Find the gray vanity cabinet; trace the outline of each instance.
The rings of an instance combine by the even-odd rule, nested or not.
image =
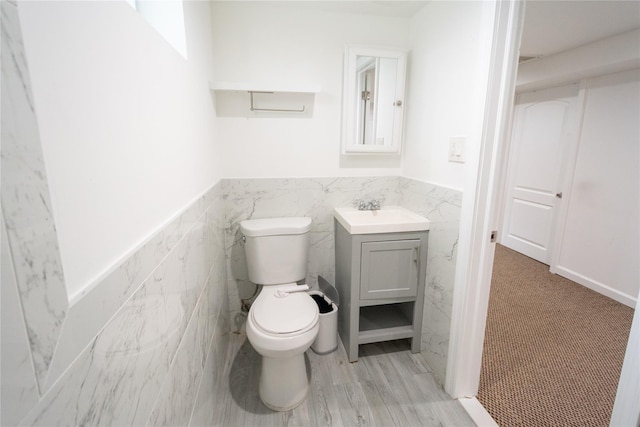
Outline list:
[[[407,338],[412,340],[411,350],[414,354],[420,351],[427,252],[428,231],[383,233],[375,234],[350,234],[337,220],[334,222],[335,232],[336,287],[339,293],[340,301],[338,329],[350,361],[354,362],[358,360],[358,348],[360,344]]]

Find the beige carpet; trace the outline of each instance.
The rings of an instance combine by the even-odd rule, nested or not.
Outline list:
[[[568,280],[550,273],[547,266],[502,246],[497,245],[495,258],[478,399],[501,427],[520,426],[540,427],[545,426],[608,426],[633,314],[632,309]]]

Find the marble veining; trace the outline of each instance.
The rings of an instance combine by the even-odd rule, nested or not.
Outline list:
[[[1,294],[0,298],[2,318],[1,326],[1,354],[0,358],[2,365],[0,376],[2,380],[1,387],[2,410],[0,414],[0,425],[7,426],[17,425],[21,418],[39,399],[38,387],[36,381],[23,314],[13,267],[9,254],[7,236],[3,220],[0,230],[2,263],[0,269],[2,286],[0,288]]]
[[[422,340],[422,354],[433,369],[434,376],[441,382],[445,380],[453,299],[458,239],[462,200],[462,192],[402,177],[401,182],[404,206],[429,218],[431,222],[428,253]]]
[[[146,423],[147,426],[172,426],[187,425],[189,420],[193,404],[193,394],[189,392],[192,387],[199,382],[207,349],[203,343],[207,336],[207,317],[208,301],[206,295],[206,289],[203,289],[203,295],[199,298],[199,302],[174,358],[155,405]]]
[[[38,127],[32,98],[28,67],[25,56],[16,2],[2,1],[1,10],[2,51],[1,55],[2,71],[1,165],[2,171],[2,212],[4,219],[18,287],[22,304],[36,377],[39,387],[43,388],[67,309],[68,304],[60,255],[52,211],[46,172],[43,160]]]
[[[434,377],[443,385],[445,380],[447,362],[451,319],[450,315],[442,311],[438,305],[429,299],[425,298],[425,303],[423,323],[422,344],[421,353],[433,370]]]
[[[192,203],[189,207],[126,259],[71,306],[67,314],[67,318],[60,336],[59,345],[51,366],[51,371],[46,384],[46,390],[53,384],[76,356],[93,338],[115,312],[140,286],[157,266],[195,224],[198,215],[202,213],[204,206],[211,204],[213,191],[209,191]],[[203,230],[203,239],[210,239],[214,233]]]
[[[201,375],[204,364],[202,352],[209,346],[208,332],[212,324],[207,312],[210,308],[208,286],[223,286],[222,282],[214,283],[211,278],[216,276],[206,248],[208,243],[206,223],[209,217],[205,211],[181,239],[107,324],[74,361],[21,423],[27,425],[141,425],[148,421],[157,400],[165,396],[172,380],[168,373],[188,370],[189,377],[195,381]],[[182,398],[186,400],[185,406],[192,405],[195,399],[195,389],[183,394]],[[187,358],[177,356],[180,345],[188,353]],[[199,349],[200,353],[192,354],[194,348]]]

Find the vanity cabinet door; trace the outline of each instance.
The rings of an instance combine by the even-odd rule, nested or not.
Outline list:
[[[419,269],[419,261],[420,239],[415,239],[407,240],[363,242],[361,249],[361,270],[360,299],[365,300],[411,297],[417,296]]]

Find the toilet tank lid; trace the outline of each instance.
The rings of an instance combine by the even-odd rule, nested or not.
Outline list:
[[[269,218],[245,220],[240,223],[240,229],[243,234],[248,237],[270,236],[277,235],[282,235],[303,234],[311,230],[311,218],[305,217],[284,217],[282,218]]]

